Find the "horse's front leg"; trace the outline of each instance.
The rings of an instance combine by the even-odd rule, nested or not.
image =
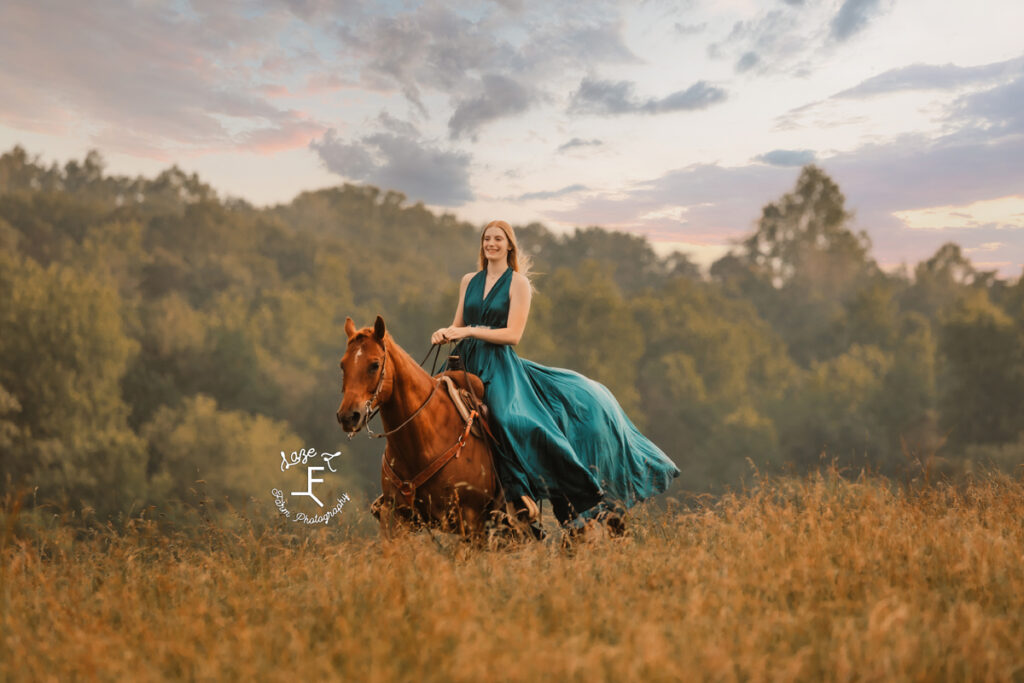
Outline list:
[[[393,539],[415,529],[419,524],[418,515],[410,508],[401,504],[394,498],[382,494],[371,505],[371,512],[379,521],[382,536],[387,539]]]
[[[429,512],[429,516],[433,523],[446,532],[456,534],[465,538],[484,536],[487,518],[480,512],[484,506],[478,495],[474,495],[472,487],[464,483],[458,484],[435,488],[426,495],[424,502]]]

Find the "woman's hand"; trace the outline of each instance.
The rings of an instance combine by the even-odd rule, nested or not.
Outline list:
[[[455,341],[472,336],[471,332],[472,328],[468,326],[460,327],[452,326],[444,330],[444,336],[447,341]]]
[[[442,327],[444,328],[440,328],[433,333],[431,337],[431,343],[435,345],[445,343],[449,341],[446,334],[449,328]]]

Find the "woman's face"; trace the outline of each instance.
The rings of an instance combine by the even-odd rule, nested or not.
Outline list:
[[[507,258],[507,254],[511,247],[506,235],[500,227],[491,227],[486,230],[483,236],[482,244],[485,256],[488,261],[503,261]]]

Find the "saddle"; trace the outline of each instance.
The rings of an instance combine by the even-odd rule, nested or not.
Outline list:
[[[486,404],[472,390],[472,384],[465,378],[469,388],[458,385],[458,373],[465,375],[465,371],[447,371],[440,374],[439,378],[445,385],[452,401],[464,422],[469,422],[471,411],[476,410],[482,419],[474,421],[470,432],[481,439],[485,439],[484,430],[490,431],[487,425],[489,418],[489,410]]]

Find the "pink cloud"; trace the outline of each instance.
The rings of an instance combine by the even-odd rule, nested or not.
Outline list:
[[[271,127],[255,130],[243,136],[242,145],[243,149],[262,154],[272,154],[297,148],[304,148],[309,146],[310,141],[322,135],[327,130],[323,125],[310,121],[300,121],[280,127]]]
[[[266,97],[277,98],[290,96],[291,94],[287,87],[275,84],[266,84],[268,85],[261,86],[258,91]]]
[[[357,83],[343,79],[334,74],[317,74],[310,77],[301,91],[302,94],[317,94],[326,92],[330,92],[346,88],[357,87]]]
[[[286,87],[267,80],[267,74],[250,68],[251,59],[266,51],[269,40],[284,23],[275,15],[245,21],[216,3],[192,8],[198,16],[163,6],[140,6],[128,11],[113,6],[72,4],[56,7],[47,3],[12,5],[0,3],[0,63],[18,65],[12,69],[0,69],[0,120],[9,127],[51,134],[82,133],[91,145],[140,157],[164,161],[195,155],[236,150],[266,153],[303,146],[325,129],[301,114],[274,105],[272,98],[290,95]]]

